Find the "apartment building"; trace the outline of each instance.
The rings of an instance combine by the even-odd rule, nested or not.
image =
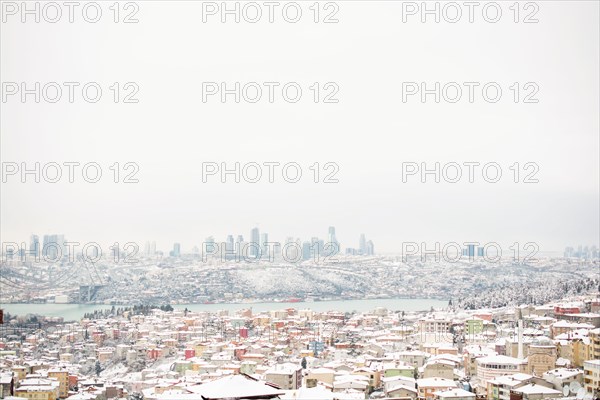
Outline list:
[[[48,377],[56,379],[59,383],[59,397],[64,398],[68,397],[69,386],[68,381],[68,370],[55,368],[48,370]]]
[[[600,358],[595,360],[584,361],[584,387],[587,393],[591,394],[595,396],[600,395]]]
[[[297,390],[302,384],[302,366],[289,363],[279,364],[274,366],[265,373],[265,380],[276,385],[284,390]]]
[[[510,396],[511,400],[533,400],[554,399],[562,397],[562,392],[542,385],[536,385],[535,383],[531,383],[524,386],[522,386],[511,391],[511,395]]]
[[[443,391],[435,392],[434,397],[435,400],[475,400],[476,396],[475,393],[470,392],[459,388],[454,388],[456,389],[451,389]]]
[[[600,327],[589,331],[589,347],[587,357],[589,359],[593,359],[597,360],[600,359]]]
[[[541,379],[525,373],[516,373],[518,374],[500,376],[488,381],[486,386],[487,391],[486,396],[488,400],[513,400],[511,396],[515,394],[515,390],[519,388],[533,383],[539,386],[544,386],[548,388],[553,388],[552,384]]]
[[[419,399],[435,399],[435,392],[442,392],[451,389],[457,389],[457,384],[452,380],[441,378],[424,378],[422,379],[418,379],[417,382],[418,395]]]
[[[55,380],[36,378],[28,378],[21,381],[21,386],[14,390],[14,396],[25,398],[32,400],[57,400],[59,397],[59,382]]]
[[[563,390],[564,387],[570,385],[574,382],[581,384],[583,383],[583,370],[579,369],[567,368],[559,368],[548,371],[542,375],[543,379],[553,384],[555,390]]]

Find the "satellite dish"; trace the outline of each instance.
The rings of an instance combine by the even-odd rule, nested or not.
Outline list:
[[[570,391],[569,386],[565,385],[563,388],[562,393],[563,391],[563,396],[566,397],[567,397]]]
[[[570,383],[569,388],[571,393],[574,394],[578,393],[578,391],[582,388],[580,383],[576,381],[574,381]],[[565,396],[567,396],[566,394]]]
[[[577,392],[576,397],[578,399],[583,399],[586,393],[585,389],[584,388],[580,388]]]

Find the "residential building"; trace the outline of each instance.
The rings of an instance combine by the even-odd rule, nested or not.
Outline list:
[[[587,393],[596,396],[600,395],[600,359],[584,361],[584,386]]]
[[[299,388],[302,384],[302,366],[289,363],[277,364],[268,370],[265,374],[265,380],[276,385],[282,389],[287,390],[294,390]]]
[[[536,385],[534,382],[529,384],[513,389],[510,396],[511,400],[532,400],[551,399],[555,399],[562,396],[562,392],[542,385]]]
[[[418,397],[421,399],[434,399],[435,397],[434,393],[437,392],[444,391],[457,388],[457,384],[452,380],[441,378],[425,378],[417,380]]]
[[[65,369],[55,369],[57,368],[48,370],[48,377],[56,379],[59,383],[59,397],[64,399],[64,398],[68,397],[69,386],[68,383],[68,371]]]
[[[437,400],[475,400],[477,394],[459,388],[449,389],[450,390],[439,391],[434,393],[434,399]]]

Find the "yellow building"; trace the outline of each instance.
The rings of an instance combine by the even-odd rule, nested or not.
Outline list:
[[[308,381],[310,379],[315,379],[316,381],[325,383],[332,386],[335,378],[336,371],[328,368],[320,367],[321,368],[316,368],[308,370],[304,380]]]
[[[585,389],[588,394],[596,395],[600,394],[600,360],[597,359],[595,360],[584,361],[584,385]]]
[[[591,354],[592,350],[592,346],[590,344],[589,338],[584,340],[574,343],[574,348],[573,352],[574,358],[574,366],[579,367],[577,368],[582,368],[585,360],[592,359]]]
[[[28,379],[24,379],[21,383],[21,387],[14,389],[14,396],[25,398],[32,400],[57,400],[59,397],[59,382],[55,380],[36,378],[32,378]]]
[[[12,369],[15,379],[15,384],[22,380],[26,378],[27,372],[27,368],[24,366],[13,366]]]
[[[68,381],[68,371],[61,369],[50,369],[48,372],[48,377],[56,379],[59,383],[59,397],[64,398],[68,397],[68,392],[69,388]]]
[[[594,360],[600,359],[600,327],[589,331],[589,339],[590,339],[588,355],[587,359]]]
[[[195,355],[196,357],[200,357],[203,355],[207,348],[207,344],[205,343],[198,343],[194,345]]]

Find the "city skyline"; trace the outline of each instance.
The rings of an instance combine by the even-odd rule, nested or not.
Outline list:
[[[140,253],[146,255],[160,252],[176,257],[184,253],[197,253],[208,243],[223,243],[228,251],[234,250],[234,246],[243,243],[257,243],[263,253],[266,252],[265,243],[283,244],[293,241],[302,244],[309,243],[314,246],[316,240],[321,243],[321,248],[325,244],[337,246],[337,254],[343,249],[353,250],[352,254],[374,255],[374,244],[372,240],[366,240],[365,234],[361,233],[357,241],[358,247],[340,247],[341,243],[337,239],[335,227],[329,226],[327,230],[327,241],[321,239],[317,236],[312,236],[303,240],[299,237],[286,236],[284,240],[269,241],[269,236],[268,232],[261,232],[257,225],[249,231],[250,241],[245,241],[243,234],[228,234],[225,239],[221,241],[215,240],[215,236],[209,235],[203,241],[191,244],[187,247],[182,247],[181,241],[175,241],[169,246],[163,248],[157,245],[156,240],[147,240],[137,243]],[[55,258],[48,254],[48,251],[55,255],[57,251],[54,245],[58,244],[59,252],[65,253],[69,246],[63,244],[72,242],[65,234],[44,234],[42,244],[39,240],[39,235],[31,233],[28,242],[21,241],[17,242],[1,242],[7,244],[0,249],[0,253],[4,253],[9,244],[18,243],[20,247],[25,244],[24,250],[29,254],[41,255],[42,251],[50,258]],[[250,247],[250,256],[256,256],[255,248]],[[77,242],[79,245],[92,242]]]
[[[246,241],[243,234],[228,234],[224,240],[216,240],[214,235],[206,236],[203,241],[188,243],[182,247],[182,241],[175,241],[170,244],[160,245],[154,240],[146,240],[138,242],[125,242],[137,244],[139,253],[145,255],[161,253],[170,256],[186,254],[197,254],[202,252],[203,246],[212,243],[224,243],[226,251],[230,251],[240,244],[257,243],[264,255],[266,251],[263,245],[267,242],[272,244],[281,245],[293,241],[302,244],[307,243],[314,245],[317,240],[324,244],[334,244],[338,246],[338,252],[357,255],[374,255],[374,243],[372,239],[366,240],[365,234],[361,233],[356,242],[358,246],[354,247],[350,244],[343,245],[337,238],[335,227],[329,226],[327,230],[327,241],[321,239],[317,236],[303,239],[299,237],[285,236],[285,240],[275,240],[269,241],[267,232],[260,232],[259,226],[254,226],[248,235],[252,240]],[[10,241],[2,242],[0,253],[4,254],[5,248],[15,244],[21,249],[21,245],[25,244],[24,250],[30,254],[40,255],[49,243],[53,244],[45,252],[49,259],[57,252],[54,245],[71,241],[65,234],[44,234],[40,243],[40,235],[32,233],[27,241]],[[556,254],[561,253],[566,258],[572,257],[577,258],[597,258],[600,254],[598,245],[586,243],[581,243],[576,245],[568,244],[561,249],[545,250],[537,249],[536,253],[543,254]],[[451,242],[464,246],[461,250],[462,255],[473,256],[481,256],[484,249],[482,246],[488,244],[483,242],[464,241],[464,242]],[[440,245],[439,242],[432,243],[422,242],[420,244],[425,246],[418,251],[431,251],[429,245]],[[396,252],[382,252],[378,254],[385,255],[402,254],[400,247]],[[69,246],[59,245],[60,251],[66,254]],[[73,241],[78,245],[97,242],[81,242]],[[250,256],[256,256],[250,246]],[[405,242],[401,244],[411,243],[420,243],[415,242]]]

